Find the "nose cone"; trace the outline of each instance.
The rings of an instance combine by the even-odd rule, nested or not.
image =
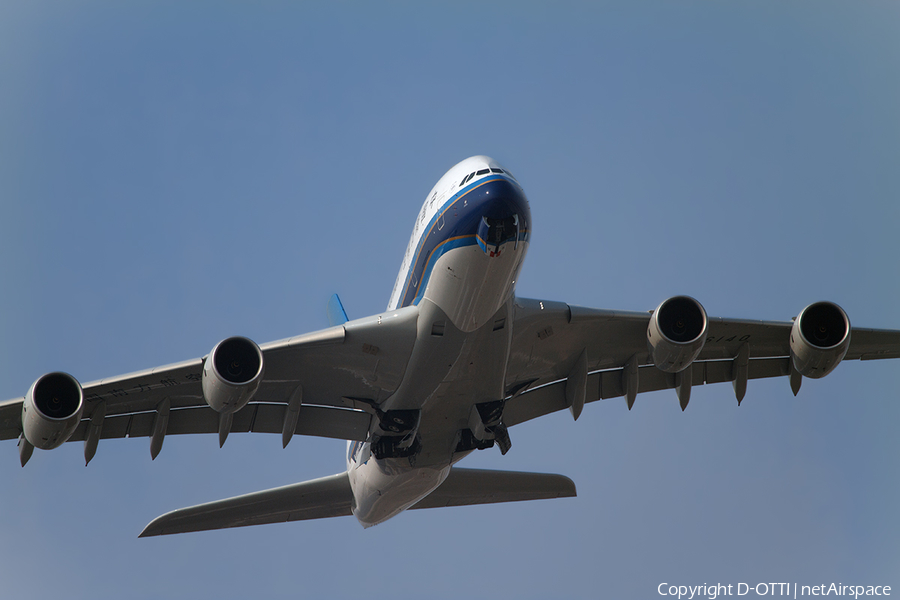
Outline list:
[[[521,188],[510,180],[503,178],[496,178],[485,182],[468,193],[465,202],[472,207],[470,221],[464,225],[478,235],[487,243],[493,243],[527,239],[531,217],[529,204]]]
[[[499,257],[502,251],[501,247],[508,242],[512,242],[517,248],[519,242],[527,242],[530,212],[527,200],[518,187],[510,184],[506,179],[485,183],[485,188],[480,195],[481,204],[479,208],[481,218],[475,234],[478,246],[490,257]]]

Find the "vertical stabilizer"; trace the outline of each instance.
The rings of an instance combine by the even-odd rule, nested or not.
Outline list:
[[[342,325],[349,321],[341,302],[337,294],[333,294],[329,300],[326,307],[328,321],[331,326],[335,326]]]

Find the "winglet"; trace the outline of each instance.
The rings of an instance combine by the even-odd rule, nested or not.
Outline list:
[[[331,326],[335,326],[342,325],[349,321],[341,302],[337,294],[333,294],[329,300],[326,308],[328,320]]]

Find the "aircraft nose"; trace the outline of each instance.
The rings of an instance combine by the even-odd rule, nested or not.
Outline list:
[[[521,191],[507,182],[496,182],[500,185],[494,185],[484,191],[480,222],[478,223],[476,237],[478,244],[485,253],[493,257],[500,255],[501,246],[508,242],[518,243],[527,239],[530,216],[527,201]]]
[[[519,218],[517,213],[504,218],[500,218],[484,216],[480,222],[476,236],[478,244],[484,252],[493,257],[500,255],[500,246],[507,242],[513,242],[518,243],[520,234],[519,227]]]

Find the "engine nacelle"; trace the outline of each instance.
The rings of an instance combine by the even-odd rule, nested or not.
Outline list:
[[[689,366],[697,357],[701,351],[705,342],[708,325],[707,313],[700,303],[688,296],[677,296],[665,300],[653,313],[647,330],[647,342],[653,363],[661,370],[670,373],[680,372]]]
[[[35,447],[43,449],[53,449],[65,443],[71,436],[81,420],[84,406],[83,390],[78,381],[69,374],[61,372],[47,373],[37,379],[27,392],[22,408],[22,423],[24,435],[27,441]]]
[[[828,374],[837,366],[847,353],[850,344],[851,328],[848,317],[842,308],[832,302],[817,302],[806,307],[795,320],[791,330],[790,343],[792,361],[796,370],[805,377],[820,378]]]
[[[242,408],[250,401],[256,392],[262,379],[264,367],[262,352],[255,342],[243,337],[232,337],[219,342],[212,350],[205,361],[202,374],[202,388],[205,401],[217,412],[225,414],[233,413]]]

